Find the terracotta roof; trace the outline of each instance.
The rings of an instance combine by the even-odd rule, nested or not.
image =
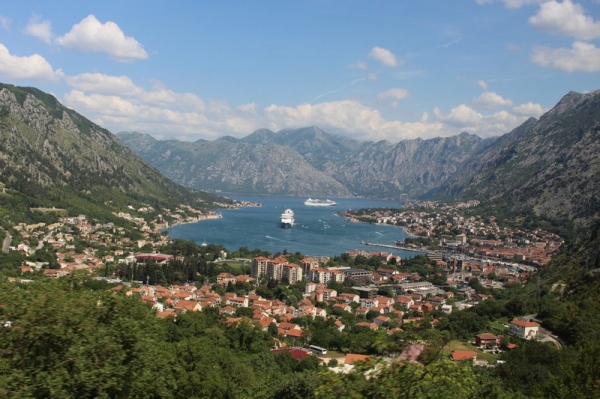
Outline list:
[[[523,327],[538,327],[540,326],[538,323],[529,321],[519,320],[515,320],[511,321],[511,324],[517,325]]]
[[[476,336],[477,337],[481,338],[479,339],[489,340],[493,339],[497,339],[498,337],[490,333],[482,333]]]

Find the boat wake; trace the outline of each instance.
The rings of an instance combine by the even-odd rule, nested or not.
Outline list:
[[[266,235],[265,237],[271,240],[282,241],[288,241],[286,240],[280,239]]]

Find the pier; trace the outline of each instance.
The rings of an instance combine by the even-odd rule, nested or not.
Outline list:
[[[434,253],[436,252],[430,251],[422,250],[406,247],[395,245],[386,244],[378,243],[374,243],[362,241],[361,244],[368,246],[380,247],[393,249],[397,249],[407,251],[422,253]]]

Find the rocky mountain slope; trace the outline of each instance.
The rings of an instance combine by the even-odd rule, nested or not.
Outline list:
[[[208,189],[241,192],[309,196],[328,196],[343,197],[352,195],[388,197],[403,195],[420,195],[438,186],[457,171],[463,163],[488,146],[494,140],[483,140],[477,136],[464,133],[458,136],[428,140],[416,139],[393,144],[386,141],[376,142],[362,142],[339,136],[328,134],[315,127],[288,129],[275,133],[265,129],[259,130],[239,140],[231,137],[223,137],[212,142],[202,140],[192,143],[173,140],[158,141],[149,136],[136,133],[119,133],[118,137],[136,153],[178,183],[198,189]]]
[[[151,163],[171,179],[187,187],[235,192],[308,196],[320,195],[344,197],[352,195],[341,183],[323,173],[310,164],[297,152],[288,146],[275,144],[252,144],[230,137],[223,137],[211,142],[201,140],[193,143],[172,140],[166,141],[158,141],[147,135],[136,133],[119,133],[119,138],[141,157]]]
[[[111,133],[62,105],[52,96],[36,89],[0,84],[0,181],[4,189],[14,190],[32,198],[33,204],[56,204],[68,198],[71,203],[105,203],[121,201],[129,201],[134,203],[147,202],[155,205],[178,204],[183,201],[210,200],[217,198],[209,194],[195,192],[174,183],[139,158]]]
[[[463,166],[461,170],[444,183],[438,193],[450,197],[475,198],[504,202],[514,209],[533,209],[535,213],[556,220],[568,220],[577,225],[588,224],[600,215],[600,90],[585,94],[570,92],[551,110],[537,120],[531,119],[496,141],[493,145]]]

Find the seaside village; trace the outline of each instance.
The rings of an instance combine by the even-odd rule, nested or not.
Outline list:
[[[544,265],[561,244],[560,237],[540,230],[531,232],[499,228],[493,217],[486,221],[476,217],[464,218],[456,214],[457,207],[441,213],[407,210],[397,213],[378,211],[360,215],[348,212],[340,215],[348,219],[398,225],[414,236],[439,238],[446,247],[456,251],[447,257],[435,252],[428,252],[432,274],[443,271],[446,278],[445,284],[436,285],[418,273],[401,272],[402,259],[391,252],[374,250],[354,250],[347,252],[350,257],[378,258],[381,264],[373,270],[348,267],[325,267],[330,258],[305,256],[299,264],[289,263],[285,256],[269,257],[261,256],[246,260],[251,266],[251,276],[222,273],[206,284],[190,284],[165,286],[119,280],[112,276],[96,277],[117,284],[113,290],[136,296],[155,310],[157,317],[176,317],[181,312],[200,312],[208,308],[218,308],[229,323],[250,322],[265,330],[276,328],[278,338],[274,338],[274,350],[286,350],[299,359],[315,354],[307,350],[303,327],[291,321],[304,315],[313,318],[334,318],[337,329],[342,332],[346,327],[339,316],[341,310],[353,314],[359,321],[355,324],[373,330],[385,330],[389,335],[412,323],[429,322],[434,327],[438,319],[425,316],[436,311],[447,313],[472,306],[491,297],[472,288],[474,278],[483,287],[501,289],[507,283],[524,284],[532,268]],[[47,245],[56,255],[59,268],[46,268],[44,262],[27,262],[21,266],[22,278],[12,280],[27,282],[27,274],[37,271],[50,278],[64,277],[79,269],[97,276],[103,276],[107,265],[130,264],[168,264],[175,256],[159,252],[171,240],[164,232],[169,225],[161,215],[150,223],[127,213],[118,213],[118,217],[134,222],[141,236],[133,241],[123,228],[88,220],[84,215],[61,218],[59,223],[15,226],[20,233],[18,246],[9,248],[29,255]],[[245,283],[255,286],[266,280],[285,281],[290,284],[306,281],[304,295],[295,303],[264,299],[252,289],[246,296],[216,288]],[[184,223],[220,217],[218,213],[200,211],[184,206],[169,214],[169,219]],[[512,334],[525,339],[536,339],[540,325],[531,320],[512,320],[505,325]],[[498,350],[502,336],[489,332],[473,337],[473,344],[481,350]],[[451,355],[452,360],[476,360],[477,353],[469,350],[454,350]],[[348,354],[339,367],[341,371],[350,369],[356,361],[365,360],[366,355]],[[413,361],[420,351],[412,347],[399,357]],[[330,281],[352,288],[353,293],[336,292]],[[236,317],[239,308],[249,308],[248,316]],[[318,348],[318,356],[326,361],[326,348]],[[140,214],[150,210],[142,208],[131,211]],[[228,254],[220,253],[221,260],[226,260]],[[485,256],[486,260],[466,256]],[[377,295],[385,288],[386,296]]]

